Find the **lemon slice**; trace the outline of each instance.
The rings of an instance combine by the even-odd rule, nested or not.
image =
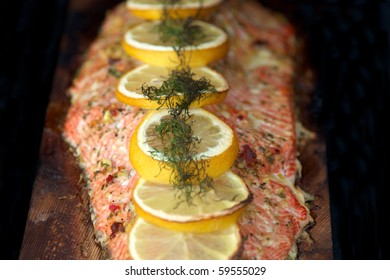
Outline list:
[[[172,230],[184,232],[210,232],[220,230],[236,223],[239,217],[252,198],[251,194],[241,178],[240,178],[229,170],[213,182],[213,188],[201,196],[195,196],[190,205],[184,202],[179,197],[172,186],[149,182],[141,178],[138,182],[133,192],[133,202],[137,211],[138,216],[155,225]]]
[[[233,131],[229,126],[212,114],[200,108],[194,108],[190,110],[191,116],[188,121],[192,123],[193,136],[202,140],[196,147],[196,155],[195,159],[208,159],[208,164],[205,168],[205,173],[214,178],[219,177],[233,165],[238,153],[238,144],[237,139]],[[157,151],[162,144],[153,135],[156,125],[160,123],[162,118],[169,116],[167,109],[159,109],[161,110],[149,112],[144,119],[136,129],[130,141],[129,154],[130,160],[133,167],[141,177],[149,181],[158,183],[169,184],[172,173],[172,169],[163,164],[163,155]]]
[[[121,78],[116,89],[116,96],[118,100],[128,105],[151,109],[158,108],[160,107],[157,101],[146,98],[142,93],[142,85],[160,87],[165,79],[167,78],[172,69],[153,66],[145,64],[130,71]],[[207,94],[202,98],[192,104],[192,107],[200,107],[221,102],[226,96],[228,89],[228,85],[225,79],[218,73],[207,67],[201,67],[199,68],[193,68],[192,72],[196,75],[193,77],[195,80],[204,77],[215,87],[216,92]]]
[[[171,42],[162,42],[157,31],[158,22],[144,22],[134,27],[127,31],[124,37],[123,44],[124,50],[131,56],[147,64],[165,67],[176,67],[179,63],[178,59]],[[198,44],[185,47],[184,52],[186,59],[191,67],[197,67],[204,66],[211,62],[215,61],[224,57],[228,50],[228,38],[225,32],[216,26],[202,21],[194,21],[194,24],[201,27],[205,36],[196,43]]]
[[[239,254],[241,247],[241,239],[238,226],[234,224],[227,228],[219,231],[208,233],[185,233],[173,231],[161,228],[146,222],[143,218],[138,218],[129,233],[129,252],[132,258],[136,260],[206,260],[210,259],[221,260],[233,259]]]
[[[169,17],[174,18],[186,18],[191,17],[198,16],[202,18],[206,17],[210,15],[215,11],[222,0],[181,0],[176,5],[172,5],[168,6],[169,10]],[[127,7],[132,14],[138,17],[145,19],[156,20],[161,18],[163,10],[163,5],[161,1],[157,0],[127,0]]]

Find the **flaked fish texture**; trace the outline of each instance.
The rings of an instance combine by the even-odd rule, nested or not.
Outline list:
[[[296,55],[294,28],[281,16],[261,7],[256,1],[225,1],[211,21],[229,34],[230,49],[226,58],[210,66],[220,72],[228,81],[230,88],[227,98],[223,103],[206,107],[233,128],[239,139],[240,152],[232,170],[242,177],[255,197],[239,221],[244,242],[241,259],[286,259],[295,249],[295,243],[304,230],[305,226],[312,221],[309,211],[305,205],[303,193],[293,185],[298,171],[292,82],[294,63],[292,58]],[[107,249],[113,259],[129,259],[127,231],[135,217],[131,196],[131,192],[138,178],[128,159],[128,145],[131,135],[147,110],[121,104],[115,97],[115,89],[119,76],[141,64],[125,54],[121,46],[122,37],[128,27],[140,22],[127,11],[123,3],[109,13],[101,28],[101,33],[91,46],[78,75],[69,91],[72,102],[64,126],[64,138],[73,147],[88,184],[87,188],[90,196],[90,207],[97,240],[103,248]]]

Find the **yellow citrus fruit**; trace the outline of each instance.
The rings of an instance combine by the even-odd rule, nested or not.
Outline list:
[[[209,233],[185,233],[164,229],[151,224],[139,217],[129,232],[129,252],[131,257],[136,260],[215,260],[223,260],[232,259],[238,256],[241,248],[241,238],[238,225],[234,224],[222,230]]]
[[[128,105],[151,109],[159,108],[160,106],[156,100],[150,100],[142,94],[142,85],[149,86],[160,87],[167,78],[172,69],[154,66],[145,64],[130,71],[123,76],[119,81],[116,91],[116,96],[118,100]],[[200,107],[221,102],[226,96],[228,89],[228,85],[225,79],[218,73],[207,67],[201,67],[199,68],[193,68],[192,71],[196,76],[192,77],[196,80],[202,77],[206,78],[215,88],[217,92],[206,93],[203,98],[195,102],[190,106],[195,107]]]
[[[169,17],[174,18],[185,18],[198,16],[202,18],[208,17],[210,15],[215,11],[222,0],[205,0],[201,1],[197,0],[182,0],[177,4],[168,6],[169,12]],[[127,7],[132,14],[138,17],[145,19],[152,20],[156,20],[161,18],[163,11],[163,5],[161,1],[157,0],[127,0]]]
[[[184,232],[210,232],[220,230],[236,223],[239,217],[247,204],[251,201],[252,196],[242,179],[229,170],[221,176],[213,181],[213,188],[201,195],[194,196],[190,204],[186,203],[176,190],[170,185],[166,185],[153,183],[140,178],[133,192],[133,202],[137,211],[138,216],[153,224],[167,229]],[[194,191],[198,191],[199,186],[194,186]]]
[[[188,121],[192,123],[193,136],[201,139],[200,143],[196,145],[195,156],[195,160],[206,159],[208,163],[205,169],[205,173],[211,177],[216,178],[220,176],[232,166],[238,154],[238,141],[233,131],[229,126],[212,114],[200,108],[194,108],[189,111],[191,115]],[[169,184],[173,170],[164,163],[164,156],[158,150],[161,146],[161,140],[155,136],[155,126],[160,123],[162,119],[169,116],[167,109],[161,109],[156,111],[152,111],[146,115],[144,119],[137,127],[130,140],[129,153],[130,160],[133,167],[141,177],[149,181],[157,183]]]
[[[124,37],[123,44],[124,50],[131,56],[147,64],[165,67],[174,67],[180,64],[172,42],[162,42],[157,31],[158,22],[144,22],[134,27],[127,31]],[[194,24],[201,27],[205,35],[194,45],[183,47],[185,57],[191,67],[197,67],[204,66],[225,56],[228,50],[228,38],[225,32],[216,26],[202,21],[194,21]]]

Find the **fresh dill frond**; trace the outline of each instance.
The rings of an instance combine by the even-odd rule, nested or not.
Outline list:
[[[161,41],[165,43],[169,43],[173,46],[177,53],[179,57],[184,54],[183,53],[182,49],[187,46],[197,45],[205,36],[201,26],[197,25],[194,21],[197,17],[197,15],[183,19],[177,16],[174,16],[174,10],[171,8],[174,6],[180,4],[180,0],[161,0],[163,4],[163,12],[158,25],[157,30]],[[201,5],[202,7],[203,0],[200,0]],[[201,9],[199,9],[198,12],[199,13]]]
[[[153,156],[157,154],[162,155],[162,164],[161,168],[169,168],[173,170],[170,180],[171,183],[177,193],[179,199],[183,199],[190,205],[192,200],[196,196],[204,194],[212,188],[212,178],[206,174],[206,169],[208,165],[208,160],[204,158],[196,158],[197,145],[202,141],[193,135],[192,124],[190,120],[190,116],[186,115],[175,116],[169,115],[161,120],[161,122],[155,126],[153,138],[157,140],[158,145],[154,148],[155,150],[151,152]]]
[[[169,18],[162,20],[158,26],[158,31],[161,41],[165,43],[171,43],[173,47],[175,47],[178,49],[193,45],[196,46],[205,36],[201,26],[197,25],[194,21],[194,18],[190,17],[185,19],[177,19]]]
[[[142,92],[148,99],[157,101],[160,107],[165,106],[168,108],[169,115],[161,120],[161,122],[155,126],[153,138],[158,140],[161,144],[152,152],[152,156],[156,153],[162,155],[161,168],[169,168],[173,170],[170,182],[174,188],[179,199],[191,204],[192,199],[197,196],[201,196],[208,192],[212,187],[213,179],[207,175],[206,170],[209,161],[205,158],[200,158],[196,157],[197,146],[202,140],[195,136],[192,127],[192,123],[190,119],[189,106],[195,102],[199,102],[205,98],[207,93],[216,93],[217,91],[210,81],[203,77],[199,79],[194,79],[194,74],[189,66],[183,66],[172,71],[160,87],[142,85]]]
[[[192,103],[199,102],[205,98],[207,93],[215,93],[217,92],[215,88],[207,78],[203,77],[199,79],[194,79],[195,75],[187,65],[183,67],[180,67],[171,71],[167,79],[163,81],[162,85],[160,87],[150,86],[144,84],[141,89],[144,96],[151,100],[156,101],[159,105],[168,107],[171,115],[179,115],[183,112],[188,115],[188,109]]]
[[[172,70],[167,78],[160,87],[150,86],[144,84],[141,89],[144,96],[151,100],[157,101],[160,107],[164,106],[168,108],[169,116],[162,119],[160,123],[155,126],[152,137],[159,143],[151,152],[152,156],[159,154],[163,159],[161,163],[161,168],[169,168],[173,170],[170,181],[176,192],[178,198],[190,204],[194,197],[206,194],[213,186],[213,179],[206,172],[209,162],[206,158],[200,158],[196,156],[197,146],[202,140],[194,136],[190,119],[189,106],[195,102],[200,102],[209,93],[217,93],[215,87],[204,77],[194,79],[195,75],[188,64],[185,47],[198,45],[206,36],[201,26],[194,21],[199,16],[204,0],[200,0],[200,6],[195,17],[182,19],[175,15],[172,6],[179,4],[180,0],[160,0],[163,5],[163,12],[157,30],[161,41],[172,46],[177,55],[179,64],[176,69]]]

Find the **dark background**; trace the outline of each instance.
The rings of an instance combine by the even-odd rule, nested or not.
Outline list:
[[[318,77],[310,109],[318,124],[323,127],[327,148],[327,159],[330,194],[334,251],[334,259],[389,259],[385,238],[388,234],[384,225],[390,218],[385,219],[384,179],[385,161],[384,133],[390,126],[384,120],[385,99],[389,94],[389,75],[390,21],[389,1],[340,0],[316,1],[302,0],[282,1],[260,0],[264,4],[288,14],[307,41],[308,59]],[[19,0],[0,4],[1,41],[0,48],[0,217],[0,259],[18,259],[33,184],[39,160],[38,155],[45,114],[57,60],[60,40],[63,30],[70,27],[65,23],[68,0]],[[105,6],[117,2],[107,0]]]

